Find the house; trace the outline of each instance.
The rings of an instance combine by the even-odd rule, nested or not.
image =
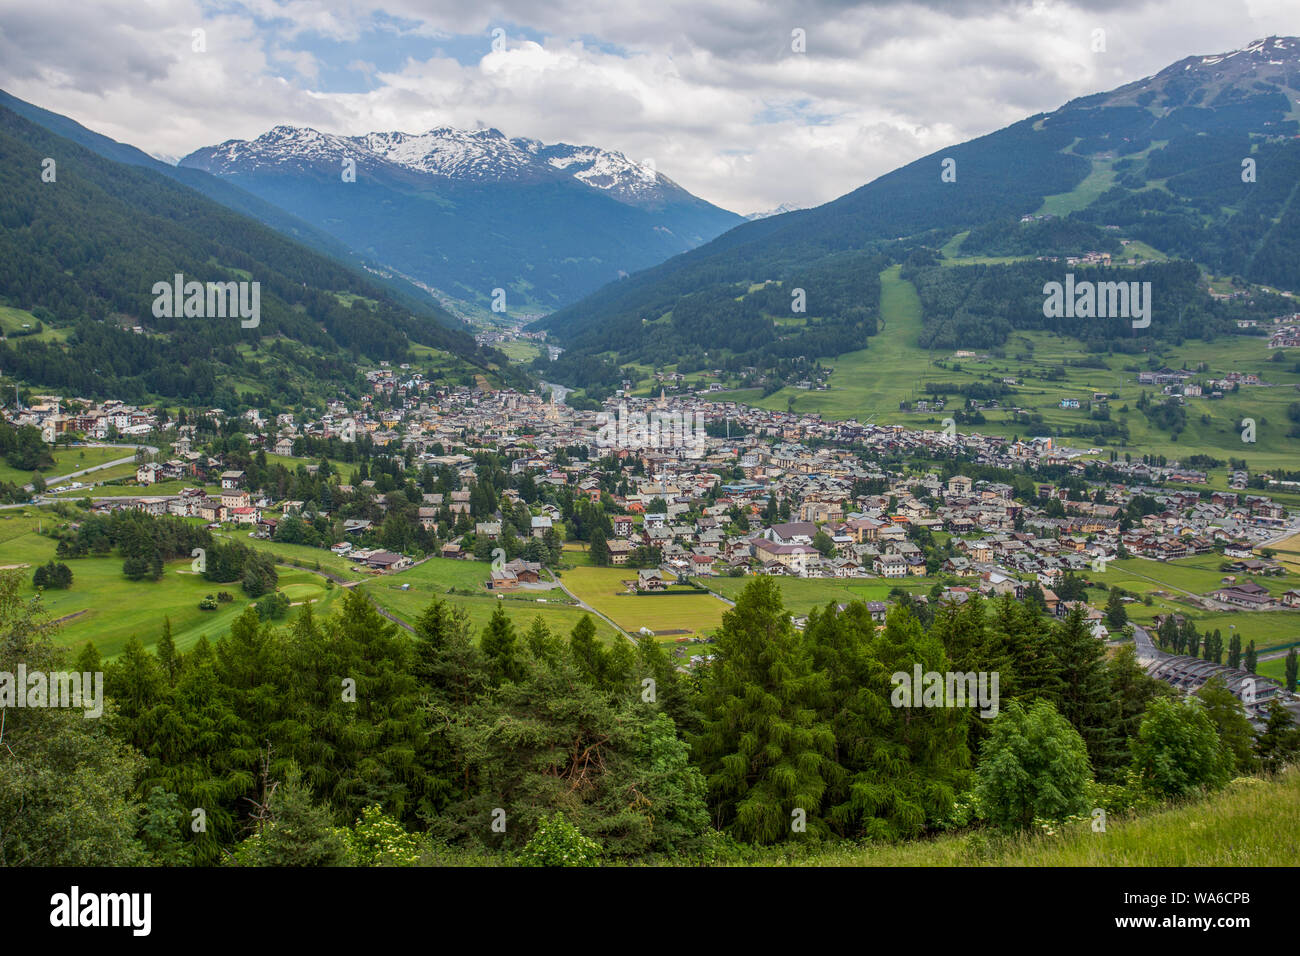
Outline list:
[[[279,456],[286,457],[290,457],[293,455],[294,443],[292,438],[286,437],[282,437],[276,441],[274,448],[274,453]]]
[[[1227,604],[1248,609],[1266,609],[1274,607],[1275,603],[1267,589],[1250,580],[1242,583],[1224,587],[1210,593],[1210,597]]]
[[[492,590],[512,590],[517,588],[519,582],[517,576],[512,570],[504,569],[491,571],[491,578],[488,584],[488,588]]]
[[[222,490],[227,490],[238,489],[242,485],[244,478],[244,473],[241,469],[222,472],[220,476],[220,482]]]
[[[239,524],[257,524],[261,519],[261,514],[258,508],[251,507],[236,507],[228,509],[228,519]]]
[[[619,538],[607,539],[607,546],[610,556],[611,565],[617,566],[626,565],[635,549],[635,545],[625,539]]]
[[[160,465],[152,463],[141,464],[137,469],[136,478],[138,484],[148,486],[153,484],[159,480],[159,474],[162,470]]]
[[[547,516],[536,516],[531,519],[531,533],[534,538],[542,538],[546,531],[552,530],[552,519]]]
[[[667,583],[661,572],[656,569],[643,569],[638,572],[636,587],[638,591],[661,591],[666,589]]]
[[[530,562],[519,559],[515,559],[504,565],[504,569],[513,574],[518,582],[522,584],[539,583],[542,567],[539,562]]]
[[[227,509],[246,508],[251,505],[251,498],[247,491],[235,489],[223,490],[220,497],[223,507]]]
[[[372,570],[379,571],[388,571],[399,570],[408,567],[412,564],[411,559],[403,555],[383,550],[370,552],[360,561]]]
[[[876,574],[886,578],[902,578],[908,575],[908,565],[906,560],[903,556],[895,554],[877,556],[873,564],[873,569]]]

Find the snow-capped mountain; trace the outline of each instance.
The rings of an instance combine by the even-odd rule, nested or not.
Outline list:
[[[782,203],[773,209],[751,213],[743,217],[748,221],[753,221],[800,210],[805,208],[791,203]]]
[[[704,243],[743,221],[741,217],[699,199],[653,168],[612,150],[510,137],[495,129],[463,130],[440,128],[420,133],[382,132],[346,136],[282,124],[251,140],[231,140],[190,153],[179,164],[214,174],[336,237],[358,255],[377,261],[413,282],[437,290],[437,298],[465,303],[467,312],[485,315],[497,289],[506,290],[507,315],[550,311],[626,274],[639,271]]]
[[[232,140],[193,152],[180,161],[181,165],[199,168],[217,175],[240,175],[271,169],[286,170],[340,166],[346,157],[356,161],[359,176],[368,168],[393,173],[401,169],[467,183],[537,183],[572,179],[633,205],[650,205],[689,196],[681,187],[649,165],[632,161],[620,152],[590,146],[550,145],[528,138],[509,138],[494,128],[469,131],[444,127],[421,133],[373,132],[360,136],[342,136],[294,126],[277,126],[253,140]]]

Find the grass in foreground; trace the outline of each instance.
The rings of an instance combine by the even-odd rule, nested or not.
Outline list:
[[[1170,806],[1132,818],[1110,816],[1104,832],[1094,832],[1087,823],[1054,835],[1036,833],[1005,837],[983,830],[904,844],[813,848],[807,851],[780,849],[757,851],[742,865],[843,866],[1215,866],[1295,866],[1300,859],[1300,830],[1294,823],[1300,811],[1300,768],[1293,768],[1274,779],[1240,778],[1221,791],[1196,801]]]

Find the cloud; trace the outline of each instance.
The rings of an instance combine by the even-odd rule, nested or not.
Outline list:
[[[739,212],[828,201],[903,163],[1085,95],[1146,76],[1185,56],[1240,47],[1260,35],[1300,33],[1292,0],[1062,0],[844,3],[833,0],[669,0],[655,5],[597,0],[497,0],[471,5],[459,0],[373,0],[245,0],[240,4],[154,0],[144,13],[136,0],[106,0],[94,5],[54,0],[38,5],[0,0],[0,85],[19,96],[156,154],[178,155],[231,138],[251,138],[281,122],[352,135],[374,130],[493,126],[512,136],[597,145],[655,161],[657,169],[704,198]],[[206,30],[206,53],[192,51],[192,30]],[[791,31],[804,30],[805,53],[792,50]],[[1104,29],[1106,52],[1093,52],[1091,37]],[[505,31],[505,49],[492,49],[492,29]]]

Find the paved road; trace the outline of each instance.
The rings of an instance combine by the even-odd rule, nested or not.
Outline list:
[[[1137,653],[1140,663],[1158,659],[1165,656],[1165,652],[1158,650],[1149,632],[1143,627],[1134,625],[1134,636]]]
[[[133,463],[135,459],[134,450],[131,455],[123,458],[117,459],[88,468],[57,476],[52,476],[46,480],[46,485],[71,480],[101,470],[125,464]],[[152,446],[130,445],[85,445],[72,447],[117,447],[137,449],[144,447],[148,454],[157,454],[159,448]],[[29,492],[33,490],[33,485],[29,483],[22,487]]]

